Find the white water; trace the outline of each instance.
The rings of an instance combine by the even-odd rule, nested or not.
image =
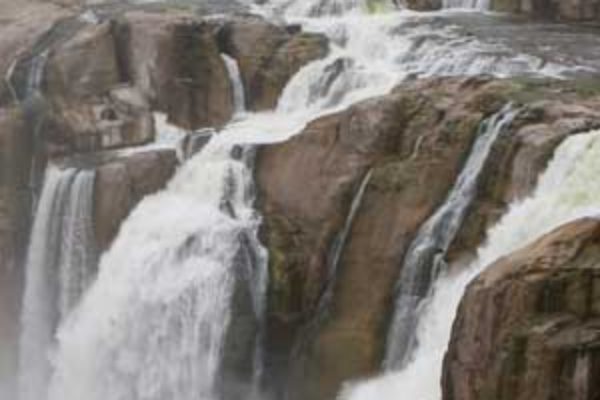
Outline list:
[[[91,224],[92,201],[94,178],[94,172],[76,170],[72,168],[61,170],[51,164],[46,171],[45,182],[32,230],[26,265],[26,288],[23,301],[22,320],[22,333],[20,343],[20,375],[19,388],[20,400],[38,400],[43,397],[50,373],[49,354],[53,341],[53,332],[60,319],[72,308],[88,285],[95,266],[95,255]]]
[[[465,9],[472,9],[485,11],[490,9],[491,4],[490,3],[491,0],[443,0],[442,5],[444,9],[454,8]]]
[[[431,284],[444,269],[446,253],[458,231],[475,194],[480,174],[485,165],[489,153],[497,138],[506,126],[511,123],[518,112],[509,105],[481,124],[479,133],[468,158],[446,200],[422,226],[410,246],[405,257],[397,284],[394,313],[388,335],[383,366],[385,370],[396,370],[402,368],[409,361],[414,347],[418,345],[415,331],[420,313],[420,304],[429,292]]]
[[[347,386],[340,397],[346,400],[391,400],[400,399],[423,400],[437,400],[441,399],[440,382],[443,356],[449,340],[452,325],[458,305],[467,284],[486,267],[499,258],[527,245],[544,234],[565,223],[586,216],[598,216],[600,212],[600,176],[597,172],[600,167],[600,130],[568,138],[557,150],[546,172],[540,177],[537,188],[531,197],[512,205],[506,214],[488,233],[486,243],[478,251],[477,259],[464,271],[456,275],[444,275],[436,282],[432,296],[423,310],[423,315],[418,327],[419,346],[416,351],[412,362],[402,371],[388,374],[370,381],[353,386]]]
[[[237,61],[228,55],[223,53],[221,56],[224,62],[229,75],[230,80],[232,85],[232,94],[235,114],[243,113],[246,109],[246,103],[244,89],[240,71]]]

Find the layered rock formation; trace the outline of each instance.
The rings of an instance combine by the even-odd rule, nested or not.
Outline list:
[[[535,1],[529,0],[492,0],[492,9],[499,11],[504,11],[520,13],[525,13],[538,18],[547,18],[557,20],[580,21],[598,21],[600,18],[600,2],[597,0],[539,0]]]
[[[481,121],[509,101],[527,105],[509,129],[498,140],[486,165],[476,199],[450,251],[448,262],[470,257],[482,238],[485,229],[497,220],[510,201],[529,192],[556,146],[566,135],[599,125],[600,115],[596,110],[598,97],[586,98],[566,86],[555,92],[549,83],[498,81],[486,79],[436,79],[402,84],[390,95],[360,103],[341,113],[322,118],[310,124],[302,134],[285,143],[261,150],[258,168],[258,182],[262,192],[262,209],[265,214],[264,238],[270,250],[269,353],[275,355],[268,361],[273,375],[290,374],[289,394],[292,398],[325,399],[333,397],[343,381],[371,374],[379,369],[395,285],[404,254],[419,227],[443,201],[468,153],[475,134]],[[344,223],[353,197],[367,170],[373,173],[342,251],[334,281],[330,281],[331,248]],[[322,308],[323,295],[330,290],[333,299]],[[548,96],[549,101],[530,101],[538,96]]]
[[[505,399],[518,400],[525,399],[548,400],[553,399],[576,400],[595,400],[600,393],[600,279],[600,222],[595,219],[583,219],[559,228],[530,245],[497,261],[469,285],[458,312],[444,366],[443,399],[448,400]]]

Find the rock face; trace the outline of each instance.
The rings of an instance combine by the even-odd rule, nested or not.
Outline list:
[[[593,219],[584,219],[566,225],[543,237],[533,244],[494,263],[469,286],[459,308],[444,366],[443,400],[526,399],[596,400],[600,395],[600,280],[600,221]]]
[[[580,21],[596,21],[600,19],[600,1],[596,0],[499,0],[492,0],[492,9],[499,11],[506,11],[511,12],[526,13],[539,18],[548,18],[557,20]]]
[[[225,65],[220,55],[212,28],[208,23],[201,22],[188,13],[153,14],[144,12],[130,12],[112,25],[116,37],[118,61],[122,65],[121,80],[128,80],[140,90],[155,108],[168,114],[171,122],[188,129],[196,129],[211,126],[222,126],[231,118],[233,111],[232,89]]]
[[[287,142],[261,149],[257,171],[265,220],[264,238],[270,250],[270,282],[268,326],[268,368],[273,380],[289,384],[289,397],[301,399],[329,399],[334,397],[343,381],[371,374],[378,370],[382,356],[395,283],[406,250],[420,226],[443,201],[467,156],[480,122],[507,102],[529,103],[523,96],[537,90],[549,100],[529,104],[495,145],[485,168],[474,204],[450,251],[449,262],[470,256],[480,242],[487,227],[496,221],[511,200],[529,191],[558,143],[567,135],[599,125],[600,117],[596,109],[598,99],[580,99],[576,93],[553,99],[551,85],[480,79],[435,79],[405,83],[388,96],[363,102],[342,113],[322,118],[312,123],[299,135]],[[330,281],[332,244],[342,228],[352,200],[367,170],[372,174],[341,254],[334,281]],[[323,313],[317,311],[317,305],[329,289],[333,296]],[[291,360],[280,355],[292,354]]]
[[[245,88],[249,109],[256,111],[271,109],[275,107],[282,91],[289,80],[302,66],[316,59],[324,57],[328,51],[328,44],[326,38],[320,34],[304,33],[292,28],[286,28],[266,23],[260,18],[249,16],[232,19],[224,23],[220,31],[220,43],[223,51],[230,55],[238,61]]]
[[[94,218],[95,236],[100,250],[106,250],[116,235],[121,224],[135,206],[142,198],[163,188],[166,183],[174,173],[177,165],[177,158],[174,150],[156,150],[143,152],[109,162],[97,168],[97,172],[95,184]]]
[[[19,268],[24,258],[24,245],[28,232],[27,218],[30,214],[29,165],[31,145],[28,139],[25,121],[21,112],[16,109],[0,109],[0,340],[3,344],[0,353],[0,374],[3,378],[10,377],[16,363],[19,325],[18,321],[20,298],[20,288],[23,277],[23,271]]]

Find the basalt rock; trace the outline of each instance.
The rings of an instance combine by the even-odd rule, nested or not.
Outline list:
[[[600,398],[600,284],[600,222],[595,219],[582,219],[559,228],[526,247],[495,262],[468,287],[460,305],[444,363],[443,400],[527,399],[544,400],[594,400]]]
[[[219,36],[222,49],[238,61],[247,96],[248,108],[254,111],[272,109],[277,105],[277,101],[290,78],[302,67],[310,62],[325,56],[328,51],[328,43],[326,37],[318,34],[304,33],[293,27],[289,29],[268,23],[259,17],[248,16],[234,18],[224,23],[220,30]]]
[[[388,95],[352,106],[349,110],[314,121],[299,135],[284,143],[262,148],[257,171],[265,221],[263,235],[270,252],[270,287],[268,309],[268,354],[272,354],[267,367],[273,381],[288,383],[290,398],[329,399],[334,397],[343,381],[370,375],[378,370],[381,362],[395,285],[405,252],[420,226],[444,200],[468,154],[479,125],[483,120],[510,101],[523,110],[497,141],[485,166],[475,200],[447,258],[451,268],[463,258],[472,256],[488,226],[496,221],[512,200],[529,192],[557,145],[567,135],[599,126],[598,95],[584,95],[566,85],[557,90],[549,81],[542,84],[484,78],[466,79],[451,78],[415,81],[402,84]],[[369,169],[372,174],[340,257],[335,280],[331,281],[331,246],[342,228],[358,186]],[[324,308],[318,306],[328,290],[334,297]]]
[[[185,128],[194,129],[211,126],[221,126],[229,120],[233,113],[232,89],[225,65],[221,58],[211,26],[207,23],[199,21],[193,14],[182,12],[163,13],[131,12],[114,23],[119,62],[122,66],[121,74],[123,79],[130,79],[150,101],[155,108],[168,114],[170,121]]]
[[[538,0],[534,1],[528,0],[492,0],[492,8],[495,10],[521,13],[525,13],[534,17],[558,20],[577,21],[598,21],[600,18],[600,2],[597,0]]]

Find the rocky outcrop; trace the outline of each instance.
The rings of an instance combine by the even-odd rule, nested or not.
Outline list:
[[[234,18],[224,23],[220,31],[220,43],[224,51],[238,61],[247,97],[248,108],[254,111],[271,109],[275,107],[282,91],[289,80],[300,68],[310,62],[325,56],[329,50],[327,40],[324,35],[301,32],[297,26],[283,27],[270,24],[259,18],[252,16]]]
[[[6,109],[0,108],[0,340],[3,344],[0,353],[0,376],[5,378],[10,376],[16,365],[16,350],[18,346],[18,336],[19,326],[18,321],[20,298],[20,288],[23,277],[23,271],[19,268],[24,258],[24,245],[28,232],[28,219],[31,203],[29,186],[29,164],[31,147],[28,139],[25,121],[21,112],[16,108]],[[11,388],[2,388],[6,390]]]
[[[598,21],[600,18],[600,1],[596,0],[496,0],[492,0],[492,9],[499,11],[504,11],[529,14],[534,17],[558,20],[577,21]]]
[[[115,22],[113,26],[117,43],[118,59],[122,66],[122,79],[130,81],[148,98],[155,108],[168,114],[170,121],[185,128],[194,129],[211,126],[223,126],[233,115],[233,104],[231,83],[224,63],[220,55],[211,25],[183,12],[175,12],[167,14],[155,14],[143,12],[131,12]]]
[[[116,235],[121,224],[135,206],[142,198],[163,188],[166,183],[172,176],[177,165],[177,158],[174,150],[154,150],[141,152],[105,163],[97,168],[97,173],[95,182],[94,215],[95,236],[100,250],[106,250]]]
[[[405,252],[419,227],[443,201],[466,157],[481,120],[510,101],[527,106],[494,146],[473,206],[450,251],[449,262],[472,256],[488,225],[493,224],[514,198],[530,191],[540,170],[544,168],[555,147],[564,136],[599,125],[598,97],[587,98],[565,87],[558,91],[549,83],[501,81],[478,79],[438,79],[410,82],[400,85],[392,94],[355,105],[347,111],[320,119],[308,125],[302,134],[284,143],[262,149],[259,159],[258,176],[265,222],[264,237],[270,252],[270,286],[268,323],[269,367],[275,381],[284,381],[290,367],[290,398],[327,399],[334,397],[343,381],[371,374],[379,369],[393,296],[393,290]],[[331,247],[347,216],[351,201],[362,179],[370,169],[372,175],[342,252],[335,281],[329,281]],[[325,313],[317,312],[317,305],[329,286],[334,296]],[[292,361],[281,355],[290,353],[293,349]],[[544,97],[549,99],[543,102],[531,101]]]
[[[497,261],[469,285],[459,308],[444,366],[443,400],[526,399],[596,400],[600,395],[600,250],[600,222],[595,219],[583,219],[559,228],[526,247]]]

